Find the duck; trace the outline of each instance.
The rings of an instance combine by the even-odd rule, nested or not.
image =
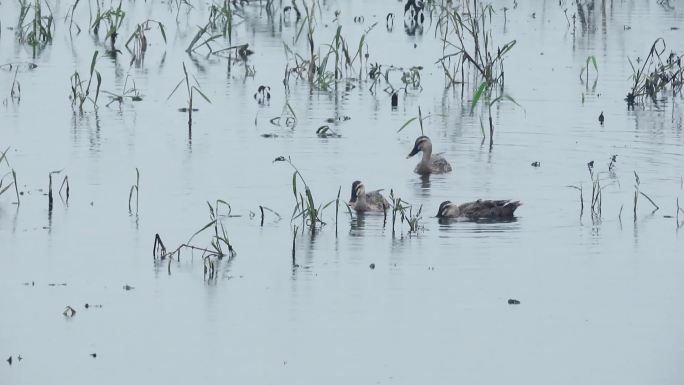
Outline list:
[[[383,212],[390,207],[389,202],[379,193],[383,190],[377,190],[369,192],[365,192],[365,185],[359,180],[353,182],[351,190],[351,198],[348,204],[350,208],[354,209],[357,212],[378,211]]]
[[[449,201],[445,201],[440,204],[437,215],[438,218],[458,218],[474,220],[481,219],[512,219],[517,208],[523,204],[519,201],[505,200],[480,200],[465,203],[458,205]]]
[[[420,151],[424,152],[422,158],[415,168],[414,172],[423,175],[448,173],[452,171],[452,168],[448,161],[439,154],[432,154],[432,143],[428,136],[419,136],[416,140],[412,151],[407,155],[407,159],[415,155]]]

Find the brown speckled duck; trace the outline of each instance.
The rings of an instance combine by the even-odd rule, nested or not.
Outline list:
[[[354,181],[352,185],[350,202],[348,204],[351,208],[358,212],[376,211],[383,212],[389,207],[389,203],[381,194],[379,190],[368,192],[365,191],[365,187],[361,181]]]
[[[517,208],[523,204],[518,201],[504,200],[478,200],[458,205],[449,201],[445,201],[440,204],[437,216],[439,218],[457,218],[474,220],[479,219],[512,219]]]
[[[422,150],[423,155],[421,160],[416,167],[414,171],[419,174],[424,175],[446,173],[452,171],[452,168],[448,161],[439,154],[432,154],[432,144],[430,139],[426,136],[419,136],[416,140],[412,151],[408,154],[407,159],[415,155]]]

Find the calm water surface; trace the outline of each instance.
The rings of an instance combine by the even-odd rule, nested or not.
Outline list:
[[[385,82],[372,95],[369,78],[343,80],[334,91],[311,90],[307,81],[291,79],[288,93],[282,85],[286,59],[283,41],[306,57],[306,43],[292,43],[301,24],[284,15],[279,4],[270,18],[259,1],[245,6],[233,32],[233,43],[248,43],[255,53],[248,59],[256,74],[245,77],[245,66],[204,52],[187,56],[184,49],[208,16],[208,2],[192,2],[195,8],[179,14],[162,2],[123,1],[126,12],[117,54],[104,54],[107,45],[87,32],[90,2],[78,5],[75,18],[84,31],[70,38],[64,17],[71,3],[50,0],[56,21],[55,40],[34,58],[30,49],[16,40],[17,2],[0,0],[0,63],[33,62],[35,70],[20,69],[21,100],[9,97],[14,73],[0,70],[0,144],[19,177],[21,206],[10,192],[0,197],[0,357],[15,356],[14,365],[0,364],[0,384],[134,383],[361,384],[387,383],[674,384],[684,379],[684,295],[682,237],[673,218],[682,189],[684,140],[680,96],[628,111],[624,100],[632,73],[627,58],[644,57],[657,37],[664,37],[669,49],[680,52],[684,13],[676,1],[672,10],[647,0],[597,2],[587,31],[566,21],[577,10],[571,2],[495,1],[494,34],[496,42],[518,41],[505,62],[506,91],[523,107],[506,101],[494,106],[495,144],[491,150],[481,139],[480,111],[470,112],[470,99],[479,82],[472,76],[464,87],[444,88],[444,74],[435,62],[443,53],[434,33],[436,20],[428,18],[422,33],[408,34],[402,26],[403,3],[395,1],[322,1],[315,43],[324,51],[339,24],[353,48],[372,23],[379,22],[367,35],[369,62],[407,67],[422,66],[422,92],[401,93],[398,108],[392,110]],[[297,268],[292,268],[292,172],[287,164],[271,162],[278,156],[291,156],[321,203],[335,199],[339,187],[347,200],[351,183],[360,178],[370,190],[381,188],[423,208],[422,231],[409,236],[406,223],[393,232],[380,215],[340,216],[336,236],[334,208],[323,213],[328,225],[318,235],[299,234],[296,245]],[[150,252],[157,232],[169,248],[181,243],[210,220],[206,201],[229,201],[234,217],[223,219],[238,256],[219,262],[216,280],[204,280],[201,254],[183,253],[180,261],[155,263]],[[86,74],[95,49],[104,90],[118,92],[133,80],[144,101],[110,104],[102,94],[98,111],[73,112],[69,98],[69,76],[76,70]],[[440,224],[434,217],[442,200],[461,202],[479,198],[522,200],[515,222]],[[425,181],[412,172],[416,159],[405,159],[421,129],[416,123],[396,132],[420,107],[426,116],[424,131],[454,167],[454,172]],[[133,63],[123,44],[137,24],[151,17],[165,24],[168,43],[153,29],[144,63]],[[212,103],[196,98],[192,134],[188,132],[182,92],[166,99],[182,76],[184,62]],[[593,221],[588,209],[591,183],[586,164],[593,159],[604,184],[602,221]],[[57,198],[50,216],[46,195],[49,171],[63,170],[54,183],[68,175],[72,192],[68,204]],[[633,219],[634,170],[639,174],[642,190],[661,206],[653,215],[644,197]],[[140,169],[139,216],[128,213],[128,192]],[[318,139],[314,130],[336,116],[351,118],[331,124],[341,138]],[[298,117],[294,129],[268,122],[281,114],[288,102]],[[598,79],[591,68],[589,85],[577,76],[591,54],[597,58]],[[260,85],[271,86],[271,100],[260,105],[253,96]],[[262,228],[256,215],[261,204],[281,213],[282,221],[268,213]],[[586,210],[580,217],[579,193],[567,185],[583,185]],[[387,12],[398,14],[391,32],[384,26]],[[609,157],[618,154],[615,173],[608,173]],[[61,313],[68,304],[78,311],[68,320]],[[193,243],[207,245],[210,234],[202,234]],[[601,110],[607,119],[603,127],[596,121]],[[520,299],[520,306],[507,305],[508,298]],[[399,88],[399,72],[389,79]],[[223,37],[213,47],[228,47]]]

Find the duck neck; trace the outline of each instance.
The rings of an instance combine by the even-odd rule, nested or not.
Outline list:
[[[357,195],[357,199],[356,204],[357,209],[361,209],[362,210],[366,208],[367,206],[366,196],[365,192],[362,192]]]
[[[422,160],[421,162],[425,164],[429,164],[430,162],[432,152],[432,148],[431,144],[426,144],[422,150]]]

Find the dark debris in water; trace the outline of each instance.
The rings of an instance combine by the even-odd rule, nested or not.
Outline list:
[[[511,305],[516,305],[520,304],[520,301],[515,299],[508,299],[508,304]]]
[[[375,269],[375,264],[373,263],[372,262],[369,266],[370,269]]]
[[[66,306],[65,310],[63,311],[63,315],[66,317],[70,318],[74,316],[75,316],[76,312],[77,311],[70,306]]]
[[[93,358],[97,358],[97,353],[90,353],[89,355]]]
[[[10,355],[6,360],[6,361],[8,364],[8,365],[12,366],[14,362],[13,357]],[[19,355],[16,356],[16,360],[17,362],[21,362],[23,359],[23,358],[20,353]]]
[[[352,119],[351,118],[351,117],[344,115],[346,116],[340,116],[328,118],[326,120],[327,123],[333,123],[337,121],[341,121],[344,122]]]
[[[127,284],[123,286],[123,289],[127,291],[129,291],[135,289],[135,288]]]
[[[534,167],[540,167],[541,165],[541,163],[539,161],[535,161],[531,163],[531,166]]]
[[[326,125],[322,125],[324,126],[319,127],[316,131],[317,136],[321,138],[337,138],[341,137],[341,135],[333,130],[330,126]]]

